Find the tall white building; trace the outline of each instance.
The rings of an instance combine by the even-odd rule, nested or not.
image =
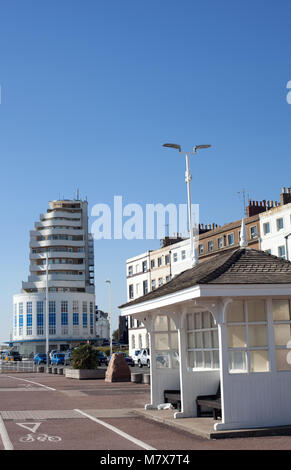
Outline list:
[[[22,282],[22,289],[20,294],[14,295],[13,326],[12,342],[23,355],[38,352],[45,352],[46,280],[46,257],[48,253],[49,345],[51,349],[59,349],[64,350],[79,342],[96,338],[95,323],[94,255],[92,235],[88,233],[88,201],[74,200],[56,200],[49,202],[49,208],[46,213],[40,215],[40,221],[35,223],[35,228],[30,233],[30,274],[27,281]]]

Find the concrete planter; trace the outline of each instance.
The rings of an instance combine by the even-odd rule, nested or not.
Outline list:
[[[105,372],[107,372],[103,369],[73,369],[65,368],[64,370],[66,378],[72,378],[81,380],[88,379],[104,379],[105,377]]]

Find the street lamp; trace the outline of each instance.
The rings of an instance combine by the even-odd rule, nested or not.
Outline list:
[[[191,262],[192,266],[198,264],[198,256],[195,246],[194,248],[193,229],[192,222],[192,218],[191,189],[191,182],[192,176],[190,172],[190,166],[189,155],[196,155],[198,149],[205,149],[211,147],[209,144],[205,145],[198,145],[194,146],[192,152],[182,152],[181,147],[179,144],[170,143],[166,143],[162,146],[175,149],[186,156],[186,164],[185,181],[187,185],[188,212],[189,225],[190,237],[190,244]]]
[[[46,353],[47,363],[47,367],[49,367],[49,299],[48,295],[49,297],[48,291],[49,293],[48,286],[48,252],[47,250],[46,257],[46,293],[45,297],[46,303],[46,323],[45,321],[46,329]]]
[[[112,356],[112,293],[111,282],[110,280],[106,280],[106,282],[109,286],[109,316],[110,334],[110,356]]]

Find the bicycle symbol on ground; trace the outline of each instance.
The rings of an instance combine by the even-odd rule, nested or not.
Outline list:
[[[57,436],[50,436],[46,434],[39,434],[37,437],[36,435],[34,436],[31,434],[27,434],[27,435],[20,438],[19,441],[22,442],[33,442],[37,440],[37,441],[44,442],[48,441],[49,442],[58,442],[62,440],[61,437]]]

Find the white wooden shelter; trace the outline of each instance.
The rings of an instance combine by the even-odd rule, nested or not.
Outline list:
[[[282,425],[291,425],[291,349],[291,285],[291,263],[257,250],[246,248],[239,248],[222,253],[182,273],[156,290],[120,307],[122,315],[132,316],[143,322],[150,336],[151,366],[151,403],[146,405],[146,409],[152,409],[164,402],[164,390],[176,389],[181,391],[181,411],[175,413],[175,418],[197,417],[196,396],[215,394],[220,383],[221,393],[222,419],[214,425],[216,430]]]

